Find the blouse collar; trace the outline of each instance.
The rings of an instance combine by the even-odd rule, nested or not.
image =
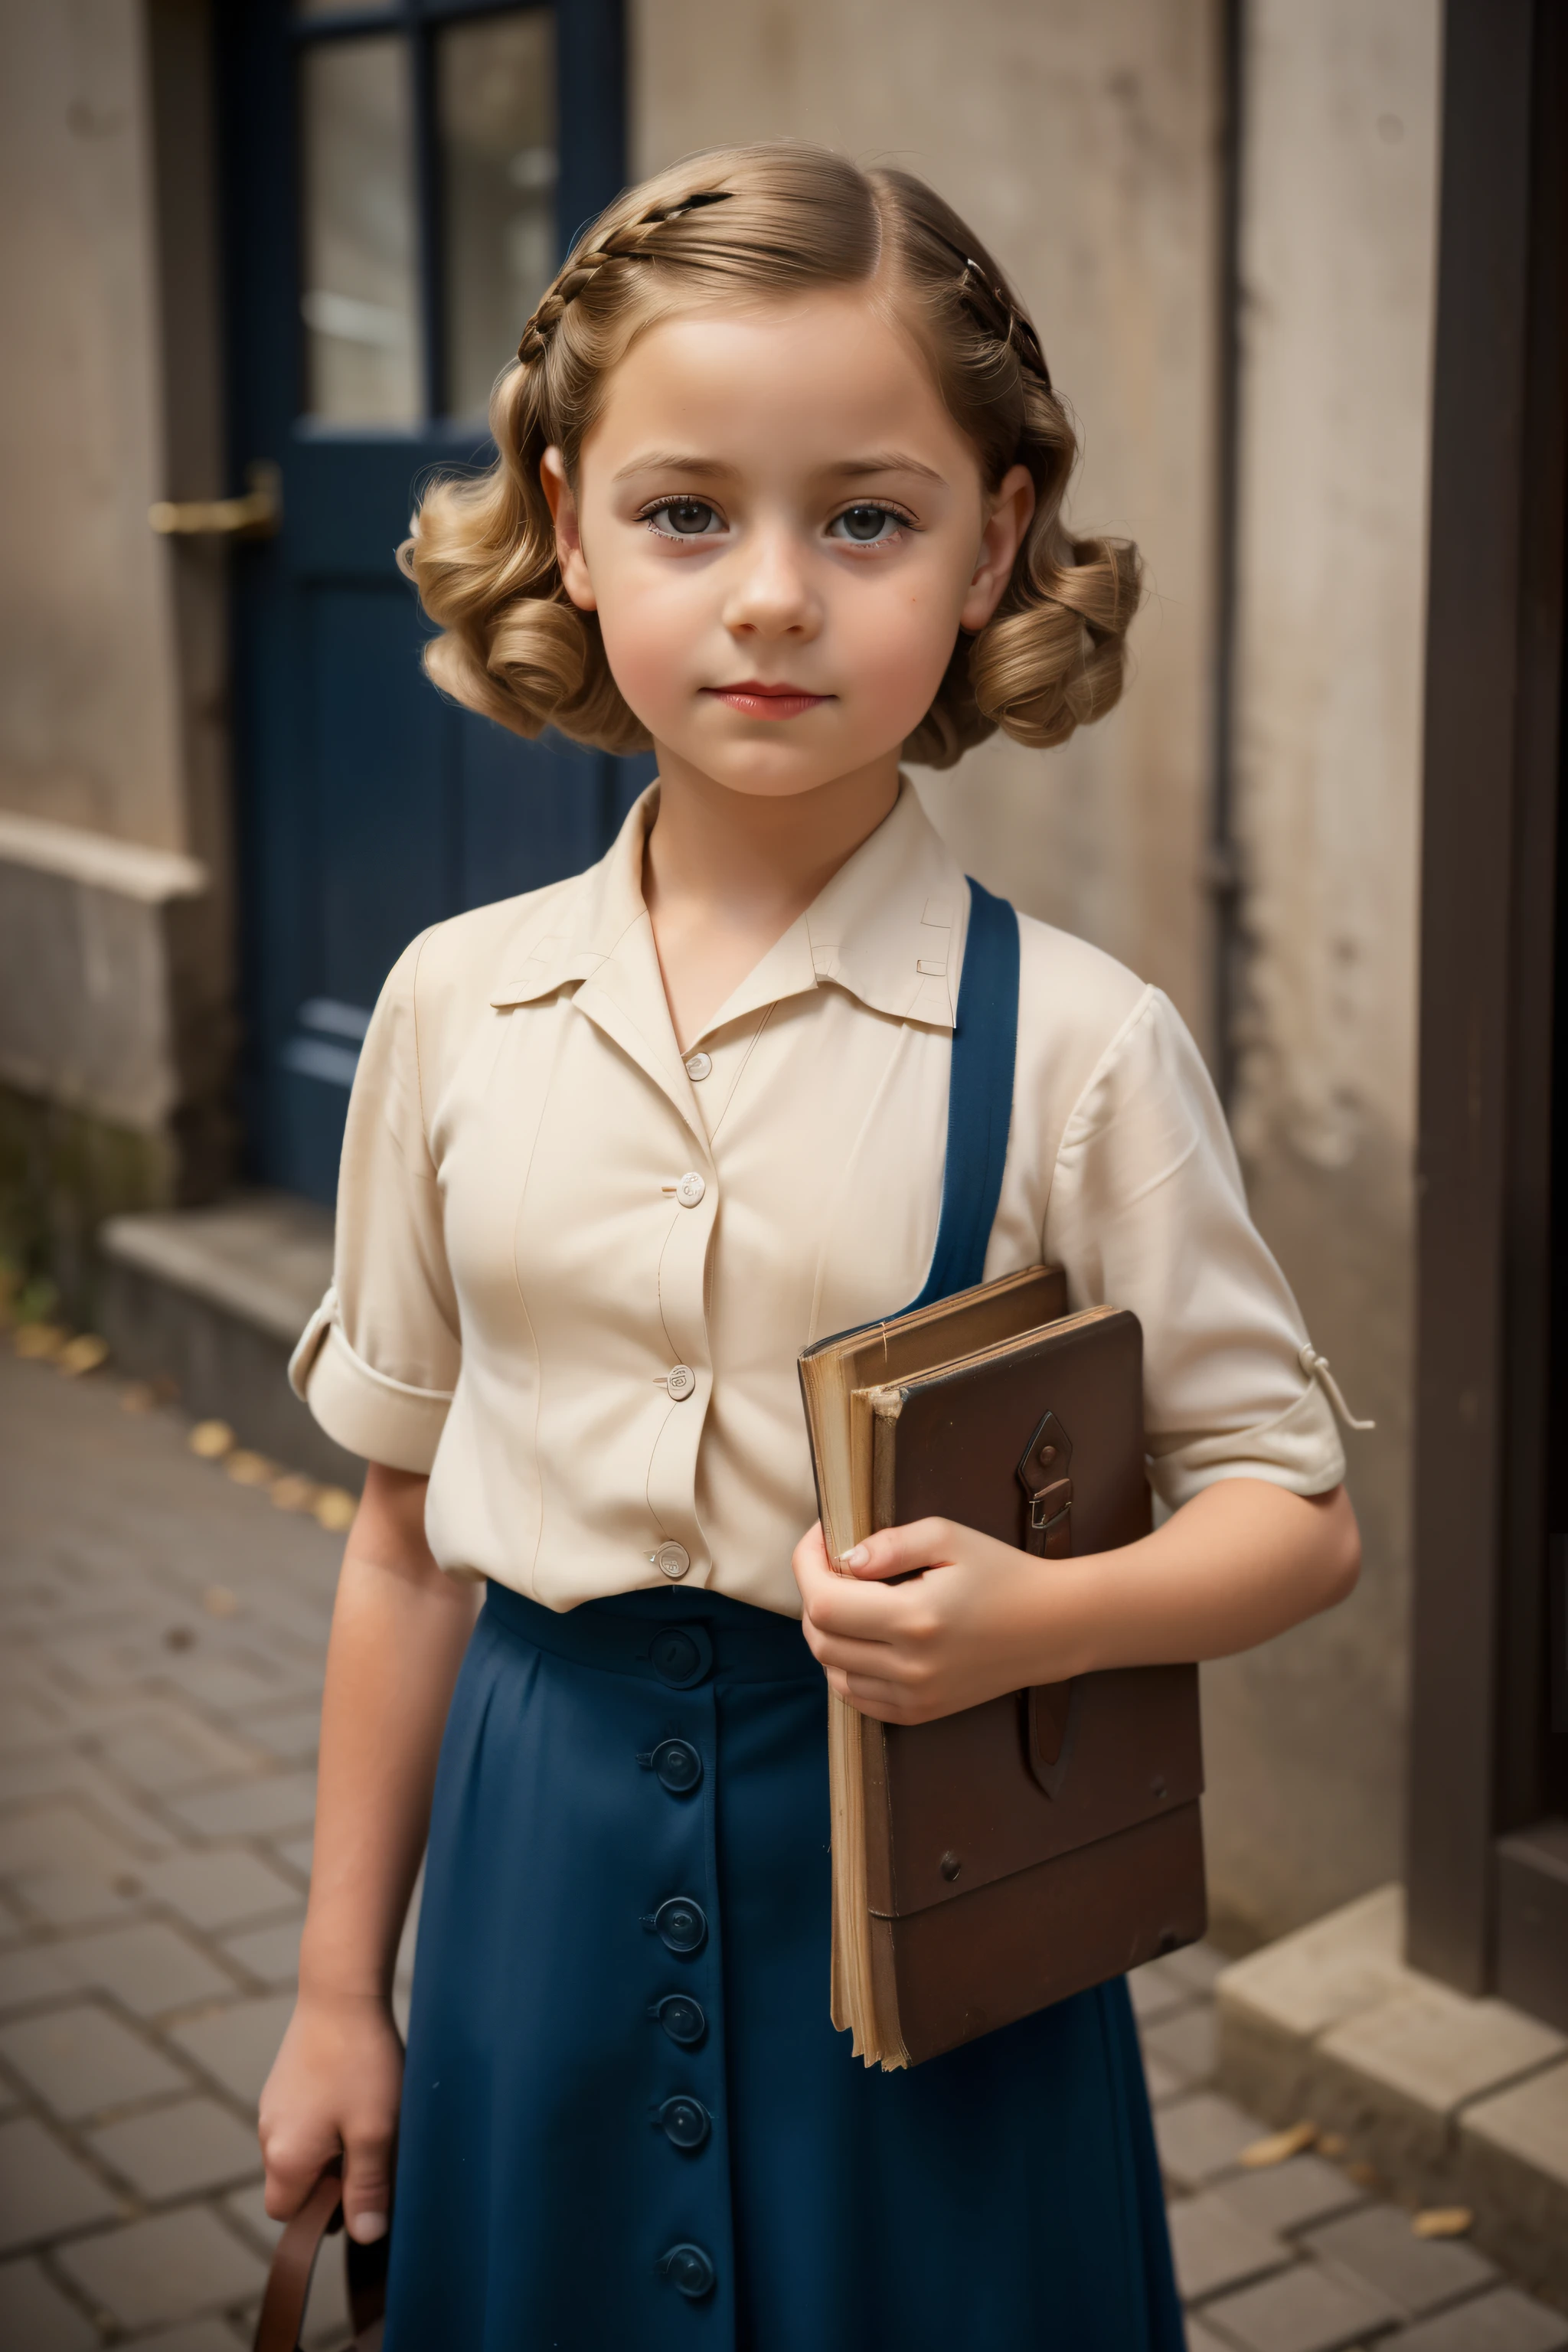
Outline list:
[[[829,983],[842,988],[875,1012],[950,1031],[953,1025],[957,964],[968,918],[964,879],[905,776],[892,809],[716,1012],[703,1033],[707,1037],[752,1011]],[[534,1001],[575,982],[610,979],[607,965],[628,967],[615,977],[646,986],[650,976],[663,996],[642,886],[643,849],[658,804],[657,782],[639,797],[605,857],[564,897],[554,894],[526,933],[512,937],[491,1003],[500,1007]]]

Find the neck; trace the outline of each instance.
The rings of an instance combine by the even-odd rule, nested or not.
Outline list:
[[[890,812],[900,792],[897,755],[805,793],[777,796],[750,794],[726,788],[662,749],[659,752],[660,804],[646,846],[645,895],[658,928],[660,908],[703,907],[721,925],[782,934]]]
[[[805,793],[774,796],[747,794],[725,787],[659,748],[660,800],[645,853],[643,887],[675,1034],[683,1050],[895,804],[899,790],[897,754]]]

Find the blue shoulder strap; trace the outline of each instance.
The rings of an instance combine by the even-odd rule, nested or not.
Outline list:
[[[1020,959],[1016,910],[970,877],[971,908],[952,1041],[945,1163],[938,1233],[928,1276],[910,1307],[919,1307],[980,1283],[1001,1187],[1010,1127],[1016,1045]]]

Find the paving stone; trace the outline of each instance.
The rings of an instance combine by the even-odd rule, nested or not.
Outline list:
[[[6,2252],[116,2217],[117,2200],[100,2181],[55,2141],[40,2124],[28,2116],[0,2123],[0,2250]]]
[[[149,2017],[233,1993],[233,1980],[163,1922],[145,1922],[105,1934],[68,1940],[52,1948],[64,1981],[108,1993],[134,2014]]]
[[[0,2264],[0,2344],[10,2352],[95,2352],[100,2341],[98,2332],[36,2263],[29,2261]]]
[[[1162,2106],[1153,2118],[1162,2171],[1180,2187],[1194,2189],[1204,2185],[1234,2163],[1243,2148],[1265,2135],[1268,2126],[1215,2093],[1201,2092]]]
[[[1392,2090],[1427,2113],[1447,2116],[1462,2103],[1481,2096],[1568,2053],[1568,2042],[1562,2034],[1496,1999],[1469,2000],[1429,1979],[1423,1979],[1389,2000],[1346,2021],[1322,2038],[1323,2053]]]
[[[260,2294],[267,2266],[203,2205],[140,2221],[101,2236],[73,2242],[54,2257],[61,2270],[97,2308],[106,2309],[124,2327],[147,2328],[237,2305]]]
[[[1548,2176],[1568,2189],[1568,2065],[1563,2063],[1467,2109],[1460,2117],[1460,2131]]]
[[[56,1957],[58,1945],[37,1942],[20,1945],[0,1951],[0,2013],[58,1998],[63,1990],[70,1989],[71,1980],[63,1975]]]
[[[244,1722],[247,1735],[281,1761],[292,1763],[314,1763],[317,1755],[320,1731],[320,1707],[305,1706],[279,1711],[270,1709],[249,1714]]]
[[[194,2098],[117,2122],[87,2135],[89,2144],[99,2157],[151,2203],[206,2191],[256,2176],[262,2165],[256,2133],[210,2098]]]
[[[1187,2352],[1233,2352],[1233,2348],[1215,2335],[1198,2318],[1188,2315],[1185,2322]]]
[[[274,1841],[275,1850],[284,1862],[308,1882],[311,1872],[313,1854],[313,1837],[304,1837],[286,1842]]]
[[[314,1822],[316,1783],[314,1772],[294,1772],[253,1780],[171,1801],[170,1811],[198,1835],[215,1837],[268,1835],[289,1830],[297,1830]]]
[[[1376,2204],[1313,2230],[1303,2242],[1320,2258],[1375,2289],[1410,2317],[1423,2317],[1496,2281],[1496,2266],[1474,2248],[1457,2240],[1425,2241],[1415,2236],[1405,2211]]]
[[[139,1870],[132,1870],[122,1857],[112,1857],[102,1872],[68,1869],[25,1880],[22,1895],[27,1910],[51,1927],[66,1930],[102,1924],[107,1925],[138,1912],[144,1899],[144,1885]]]
[[[157,1795],[168,1794],[211,1780],[217,1773],[228,1777],[254,1767],[257,1758],[255,1748],[223,1737],[194,1715],[169,1706],[156,1717],[130,1726],[102,1742],[101,1753],[106,1766],[135,1785]]]
[[[1192,1988],[1164,1974],[1164,1962],[1153,1961],[1130,1973],[1126,1980],[1134,2012],[1141,2031],[1154,2020],[1191,2002],[1194,1998]]]
[[[1280,2032],[1296,2038],[1311,2038],[1341,2021],[1385,2000],[1411,1980],[1403,1964],[1405,1925],[1403,1887],[1391,1884],[1226,1969],[1216,1983],[1218,2000],[1251,2011]]]
[[[84,2004],[13,2021],[0,2029],[0,2054],[56,2114],[73,2120],[157,2094],[189,2089],[188,2079],[163,2057],[101,2009]]]
[[[172,2029],[168,2038],[248,2109],[255,2106],[293,2009],[293,1994],[277,1993],[237,2003]]]
[[[148,2336],[137,2336],[134,2352],[237,2352],[241,2340],[228,2326],[219,2319],[201,2319]],[[248,2341],[250,2332],[247,2330],[245,2341]]]
[[[1344,2280],[1313,2263],[1298,2263],[1294,2268],[1219,2299],[1205,2308],[1205,2319],[1219,2334],[1247,2352],[1344,2352],[1384,2332],[1399,2315],[1394,2307],[1369,2288]]]
[[[1284,2267],[1294,2259],[1285,2243],[1240,2215],[1227,2201],[1222,2190],[1212,2190],[1172,2203],[1169,2211],[1170,2232],[1178,2285],[1184,2301],[1191,2303],[1241,2286]]]
[[[1377,2352],[1568,2352],[1568,2319],[1516,2290],[1507,2287],[1485,2294],[1383,2340]]]
[[[1144,2053],[1158,2057],[1192,2081],[1205,2081],[1213,2075],[1217,2064],[1217,2017],[1213,2002],[1204,2001],[1196,2006],[1162,2018],[1143,2030]]]
[[[28,1879],[69,1874],[109,1883],[129,1864],[124,1848],[103,1825],[92,1820],[78,1801],[68,1797],[41,1801],[0,1821],[0,1875],[26,1884]]]
[[[1143,2053],[1143,2065],[1146,2083],[1152,2104],[1157,2105],[1190,2093],[1194,2086],[1189,2078],[1180,2073],[1162,2058],[1145,2050]]]
[[[233,1927],[301,1906],[299,1886],[258,1856],[241,1848],[221,1847],[174,1855],[151,1866],[144,1874],[148,1893],[200,1929],[216,1930]]]
[[[1313,2154],[1301,2154],[1281,2164],[1252,2171],[1238,2171],[1226,2179],[1224,2192],[1231,2205],[1259,2227],[1285,2235],[1363,2205],[1365,2197],[1339,2168]]]
[[[1219,1977],[1231,1964],[1227,1957],[1211,1943],[1205,1940],[1165,1956],[1159,1965],[1168,1977],[1186,1986],[1194,1994],[1211,1996]]]
[[[224,1948],[242,1968],[268,1984],[292,1986],[297,1981],[302,1920],[281,1922],[226,1939]]]

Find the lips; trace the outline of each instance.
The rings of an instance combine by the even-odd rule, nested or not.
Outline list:
[[[749,680],[729,686],[710,688],[702,690],[742,716],[769,720],[780,720],[795,718],[834,698],[804,690],[789,684]]]

